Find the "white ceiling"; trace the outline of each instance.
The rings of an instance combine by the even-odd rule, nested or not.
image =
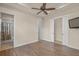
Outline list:
[[[52,7],[53,7],[57,8],[63,5],[65,5],[65,3],[47,3],[46,6],[47,8]],[[38,8],[43,4],[41,3],[27,3],[26,5],[30,6],[31,8],[34,7]]]
[[[23,4],[29,6],[30,10],[31,9],[30,12],[33,14],[35,14],[41,10],[35,10],[30,8],[34,8],[32,7],[36,8],[40,8],[42,4],[43,3],[30,3],[26,4]],[[47,3],[46,8],[52,8],[50,7],[58,9],[62,7],[62,6],[69,5],[65,3]],[[43,12],[38,15],[40,16],[45,16],[45,14]],[[50,10],[52,11],[47,11],[49,14],[53,11],[55,10]]]
[[[23,4],[18,4],[27,8],[29,12],[35,15],[38,14],[36,13],[40,11],[38,10],[31,9],[34,7],[35,8],[41,8],[39,7],[43,4],[41,3],[27,3]],[[50,7],[54,8],[59,9],[68,5],[69,4],[63,3],[47,3],[46,8],[52,8]],[[39,16],[46,16],[43,12],[38,15]],[[55,11],[53,10],[51,11],[47,11],[49,14],[53,11]]]
[[[31,7],[37,8],[41,8],[39,7],[43,4],[41,3],[0,3],[0,7],[1,6],[13,9],[16,10],[14,9],[21,11],[25,13],[27,13],[37,16],[47,16],[43,13],[42,13],[38,15],[35,14],[40,11],[38,10],[31,9],[33,8]],[[49,15],[54,13],[52,12],[56,12],[63,9],[69,10],[67,9],[66,9],[69,5],[71,9],[72,7],[73,9],[74,4],[75,5],[74,9],[76,6],[79,6],[79,4],[75,4],[63,3],[47,3],[46,7],[48,7],[46,8],[53,7],[57,9],[55,10],[53,10],[49,12],[48,11]],[[70,6],[71,5],[73,6]]]

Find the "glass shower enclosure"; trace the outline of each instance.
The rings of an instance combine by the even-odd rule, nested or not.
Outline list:
[[[8,49],[13,48],[13,44],[14,36],[14,16],[6,13],[2,13],[1,11],[0,16],[0,49],[1,51],[4,50]]]

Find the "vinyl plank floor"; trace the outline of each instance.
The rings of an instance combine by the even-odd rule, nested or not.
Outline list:
[[[58,44],[45,41],[41,40],[41,41],[30,44],[22,46],[16,48],[4,50],[0,52],[0,56],[79,56],[79,50],[74,49],[67,47],[63,45]]]

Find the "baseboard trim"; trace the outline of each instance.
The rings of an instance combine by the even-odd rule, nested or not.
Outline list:
[[[63,42],[59,41],[55,40],[57,41],[53,41],[58,44],[63,44],[61,43]]]
[[[40,40],[36,40],[34,41],[33,41],[26,43],[21,44],[13,46],[15,47],[13,48],[19,47],[25,45],[26,45],[37,42]],[[79,48],[72,47],[68,45],[64,45],[64,46],[74,49],[79,50]],[[49,43],[53,43],[55,42],[44,40],[43,41],[51,42]],[[63,45],[63,44],[62,43],[62,45]]]
[[[63,44],[59,44],[62,45],[63,45],[70,48],[77,50],[79,50],[79,48],[72,47],[69,45]],[[46,41],[51,43],[55,43],[55,42],[44,40],[42,41]],[[58,44],[58,43],[57,42],[57,44]]]
[[[33,43],[38,42],[38,40],[34,40],[34,41],[29,42],[16,45],[14,45],[14,48],[19,47],[25,45],[27,45]]]
[[[64,45],[66,46],[73,49],[79,50],[79,48],[76,48],[69,45]]]
[[[55,42],[52,40],[41,39],[41,40],[51,42]]]

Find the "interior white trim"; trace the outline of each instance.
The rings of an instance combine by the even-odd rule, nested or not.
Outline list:
[[[51,37],[51,41],[54,42],[54,19],[52,19],[54,18],[50,19],[50,27],[51,29],[50,28]]]
[[[63,45],[69,46],[68,45],[68,27],[69,29],[68,24],[68,17],[66,16],[64,16],[62,20],[62,28],[63,32],[62,30],[63,34]]]
[[[0,13],[0,33],[1,31],[1,11]],[[0,49],[1,47],[1,34],[0,36]]]
[[[67,22],[67,18],[69,18],[65,15],[63,16],[61,16],[53,18],[53,20],[57,19],[58,18],[62,18],[63,21],[62,24],[63,27],[62,27],[63,39],[62,37],[63,42],[62,40],[63,44],[64,45],[68,46],[68,26],[67,28],[68,24],[65,22]],[[53,33],[51,33],[51,36],[55,34]],[[51,32],[55,32],[53,31],[51,30]],[[53,21],[52,22],[53,24]],[[52,38],[51,37],[51,39],[52,39]]]
[[[39,41],[40,40],[36,40],[32,41],[25,43],[20,44],[16,45],[14,45],[14,48],[18,47],[29,44],[34,43]]]

